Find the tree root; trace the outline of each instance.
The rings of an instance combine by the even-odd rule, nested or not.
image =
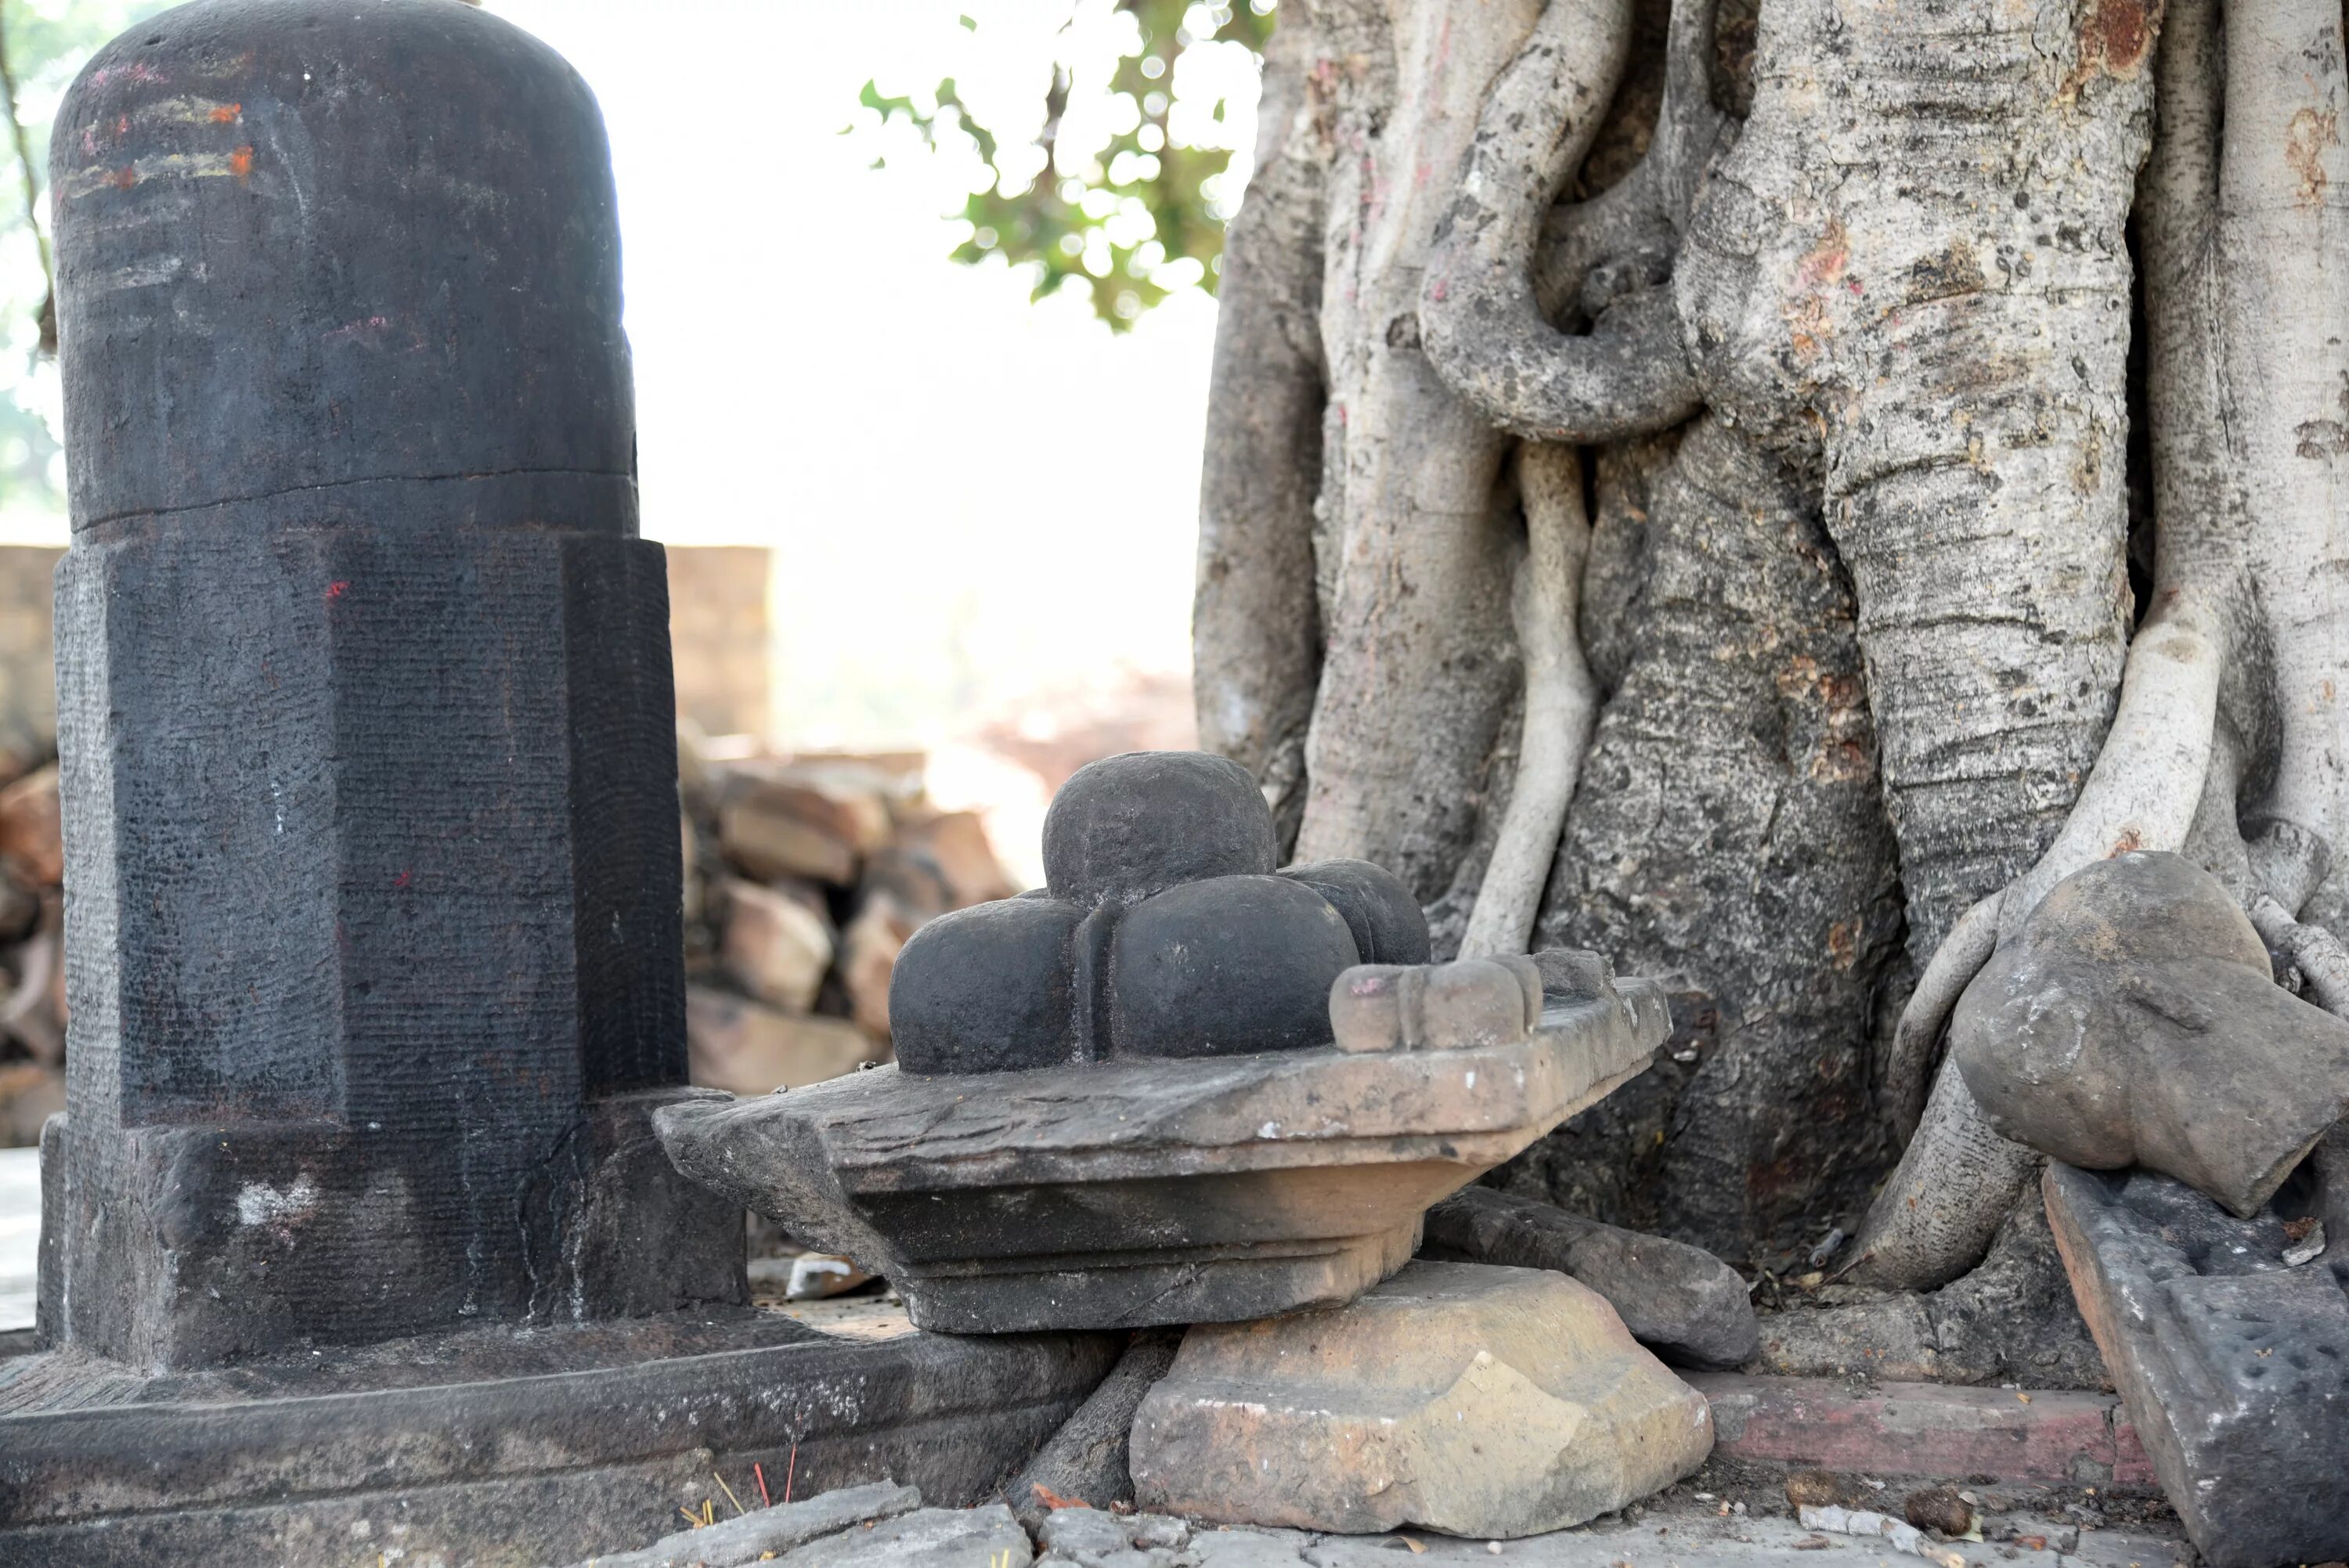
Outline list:
[[[1591,531],[1584,509],[1581,463],[1573,446],[1539,444],[1523,448],[1518,460],[1528,544],[1513,593],[1513,616],[1525,666],[1523,738],[1509,802],[1461,944],[1462,958],[1526,953],[1578,776],[1596,720],[1599,691],[1582,655],[1577,614]]]
[[[1419,313],[1423,349],[1446,385],[1499,428],[1533,441],[1592,443],[1667,428],[1698,411],[1703,400],[1682,346],[1680,311],[1663,278],[1697,164],[1719,139],[1723,119],[1712,107],[1694,36],[1710,47],[1712,5],[1694,2],[1675,6],[1671,53],[1657,137],[1639,169],[1587,209],[1591,219],[1557,247],[1574,252],[1575,276],[1545,276],[1546,293],[1580,294],[1597,325],[1585,335],[1552,327],[1537,293],[1537,255],[1550,212],[1598,129],[1628,36],[1628,8],[1601,0],[1551,0],[1526,46],[1489,93],[1457,198],[1442,223],[1423,287]]]
[[[1878,1098],[1884,1116],[1902,1139],[1909,1139],[1918,1128],[1932,1078],[1936,1048],[1960,995],[1995,950],[2005,892],[1999,892],[1975,903],[1961,917],[1926,967],[1899,1017]]]

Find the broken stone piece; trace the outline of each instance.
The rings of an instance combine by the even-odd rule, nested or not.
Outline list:
[[[1696,1470],[1710,1451],[1713,1436],[1707,1402],[1636,1344],[1616,1313],[1594,1292],[1554,1272],[1420,1262],[1345,1307],[1247,1324],[1193,1327],[1169,1374],[1142,1403],[1132,1438],[1132,1469],[1143,1507],[1221,1522],[1367,1534],[1413,1524],[1458,1536],[1515,1537],[1569,1527],[1646,1496]]]
[[[833,1491],[811,1498],[762,1509],[702,1527],[662,1537],[642,1551],[595,1556],[573,1568],[670,1568],[690,1563],[705,1568],[729,1568],[781,1555],[801,1545],[872,1522],[894,1518],[922,1507],[918,1490],[885,1481]]]
[[[1079,770],[1057,794],[1043,828],[1047,889],[955,912],[930,922],[905,943],[890,978],[887,1012],[898,1059],[908,1073],[960,1073],[1019,1069],[1109,1058],[1231,1055],[1320,1046],[1330,1038],[1327,1003],[1331,980],[1356,963],[1423,963],[1429,943],[1423,912],[1396,877],[1364,861],[1321,861],[1278,872],[1271,811],[1245,769],[1205,752],[1136,752],[1101,760]]]
[[[2243,1218],[2256,1213],[2323,1133],[2349,1112],[2349,1025],[2276,985],[2261,939],[2220,882],[2176,854],[2137,851],[2094,863],[2059,882],[1967,989],[1953,1014],[1949,1046],[1969,1088],[1996,1130],[2074,1166],[2107,1170],[2139,1164],[2185,1181]]]
[[[1070,1070],[916,1076],[891,1066],[752,1100],[687,1100],[657,1124],[671,1158],[686,1175],[775,1220],[789,1233],[891,1279],[917,1326],[963,1334],[1233,1321],[1350,1299],[1406,1262],[1418,1243],[1422,1211],[1647,1067],[1670,1028],[1661,989],[1627,979],[1603,998],[1558,999],[1526,1040],[1446,1051],[1360,1055],[1328,1047],[1242,1057],[1112,1060]]]
[[[2042,1181],[2049,1218],[2076,1296],[2165,1493],[2212,1568],[2266,1568],[2277,1563],[2315,1563],[2349,1557],[2349,1507],[2344,1507],[2344,1456],[2349,1453],[2349,1263],[2283,1266],[2284,1222],[2271,1211],[2249,1221],[2233,1218],[2179,1181],[2145,1171],[2108,1176],[2051,1162]]]
[[[1556,1270],[1597,1291],[1613,1306],[1635,1337],[1671,1363],[1706,1367],[1737,1367],[1752,1358],[1759,1346],[1759,1323],[1744,1281],[1726,1264],[1699,1247],[1591,1222],[1550,1204],[1472,1185],[1434,1205],[1425,1218],[1423,1258]]]
[[[867,1528],[861,1526],[812,1541],[774,1559],[778,1568],[1028,1568],[1033,1559],[1030,1539],[1005,1505],[997,1503],[969,1510],[927,1508],[894,1516]]]
[[[1197,1558],[1186,1551],[1193,1532],[1184,1521],[1162,1515],[1108,1512],[1092,1507],[1066,1507],[1047,1513],[1039,1522],[1038,1537],[1044,1553],[1039,1563],[1060,1568],[1192,1568]]]

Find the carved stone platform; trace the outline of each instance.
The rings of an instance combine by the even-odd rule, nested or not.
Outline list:
[[[1400,1267],[1415,1249],[1423,1211],[1648,1067],[1670,1027],[1662,991],[1646,981],[1621,980],[1593,996],[1551,997],[1528,1038],[1454,1049],[1356,1053],[1328,1047],[1236,1057],[1101,1062],[1082,1068],[917,1077],[890,1067],[752,1100],[702,1097],[664,1107],[655,1125],[677,1166],[693,1179],[774,1218],[792,1234],[848,1255],[895,1284],[917,1326],[957,1334],[1223,1322],[1348,1301]]]
[[[2145,1171],[2104,1175],[2051,1161],[2042,1182],[2052,1229],[2078,1302],[2164,1491],[2204,1558],[2217,1568],[2266,1568],[2272,1563],[2325,1562],[2349,1555],[2349,1299],[2337,1251],[2294,1267],[2285,1260],[2292,1235],[2272,1210],[2240,1221],[2182,1182]]]
[[[1119,1348],[1108,1336],[1044,1335],[978,1340],[915,1334],[870,1343],[820,1334],[775,1313],[724,1308],[521,1333],[503,1327],[295,1355],[258,1365],[144,1377],[73,1349],[0,1360],[0,1568],[144,1568],[158,1563],[348,1564],[462,1562],[482,1568],[538,1568],[682,1528],[678,1507],[734,1514],[720,1482],[755,1508],[761,1472],[773,1500],[886,1477],[919,1486],[926,1499],[951,1506],[987,1501],[1003,1470],[1050,1436],[1106,1373]]]

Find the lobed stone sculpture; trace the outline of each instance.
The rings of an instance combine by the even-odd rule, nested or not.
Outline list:
[[[2179,1178],[2245,1219],[2257,1212],[2327,1129],[2349,1114],[2349,1025],[2276,985],[2264,943],[2223,884],[2177,854],[2137,851],[2092,864],[2060,882],[1965,991],[1952,1016],[1949,1047],[1970,1090],[1997,1131],[2076,1167],[2111,1170],[2137,1164]]]
[[[1232,1055],[1327,1043],[1329,987],[1339,973],[1361,963],[1424,964],[1429,954],[1425,917],[1398,879],[1367,861],[1329,861],[1278,871],[1272,813],[1247,771],[1225,758],[1190,751],[1113,756],[1081,768],[1057,793],[1042,827],[1046,889],[939,916],[909,939],[891,975],[890,1016],[895,1057],[905,1072],[926,1074],[1013,1070],[1096,1060]]]
[[[1648,1066],[1669,1027],[1663,996],[1651,985],[1613,981],[1591,954],[1418,971],[1428,941],[1422,915],[1395,878],[1362,862],[1325,862],[1273,873],[1271,815],[1245,773],[1217,758],[1145,752],[1094,763],[1066,784],[1046,820],[1047,889],[936,920],[905,945],[891,991],[896,1065],[754,1100],[699,1099],[663,1108],[656,1125],[679,1171],[894,1282],[918,1326],[963,1333],[1233,1321],[1350,1299],[1411,1258],[1423,1210]],[[1413,997],[1411,1039],[1333,1033],[1333,999],[1381,989]],[[1501,1026],[1489,1019],[1496,985],[1506,993]]]
[[[51,154],[73,542],[57,579],[70,1019],[68,1109],[46,1130],[38,1339],[49,1353],[0,1359],[0,1563],[336,1561],[394,1544],[411,1558],[562,1561],[670,1510],[718,1462],[780,1466],[799,1449],[803,1485],[877,1462],[948,1499],[976,1498],[999,1470],[991,1450],[1040,1439],[1107,1369],[1110,1347],[1080,1340],[845,1346],[746,1305],[741,1210],[683,1181],[650,1135],[649,1113],[685,1089],[677,779],[662,551],[637,536],[632,399],[610,167],[595,98],[558,56],[506,21],[453,0],[205,0],[146,20],[99,51],[60,105]]]

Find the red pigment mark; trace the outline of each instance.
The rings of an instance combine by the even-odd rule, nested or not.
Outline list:
[[[349,585],[348,580],[335,580],[328,584],[325,596],[328,602],[339,600],[346,594]]]
[[[1448,278],[1437,280],[1431,291],[1431,298],[1436,303],[1443,303],[1448,296]]]
[[[1846,232],[1838,218],[1831,221],[1818,242],[1798,263],[1795,281],[1798,288],[1809,289],[1841,280],[1848,259],[1848,245]]]
[[[218,124],[229,123],[236,119],[241,112],[241,103],[216,106],[211,110],[210,117],[212,123]]]
[[[248,144],[238,148],[232,154],[230,160],[230,171],[241,181],[246,179],[252,171],[254,158],[254,148]]]
[[[81,135],[81,144],[85,155],[94,156],[97,150],[94,125],[85,128]]]
[[[397,889],[404,889],[409,886],[412,880],[412,871],[404,870],[396,876],[393,885]]]
[[[139,176],[134,165],[126,165],[110,177],[110,182],[118,189],[127,190],[135,186],[139,181]]]
[[[119,115],[117,131],[118,139],[127,138],[130,129],[130,122],[127,114]]]

